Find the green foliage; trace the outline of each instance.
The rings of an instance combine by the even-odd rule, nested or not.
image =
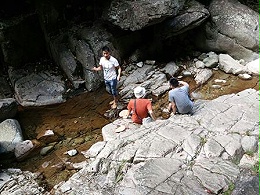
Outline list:
[[[223,195],[231,195],[233,190],[234,190],[235,186],[232,182],[231,184],[230,182],[228,190],[223,193]]]
[[[116,183],[120,182],[123,178],[123,168],[125,165],[127,161],[125,160],[123,160],[116,171],[115,178],[115,183]]]
[[[201,137],[200,140],[201,145],[206,145],[204,144],[208,141],[207,140],[205,137]]]
[[[253,166],[251,169],[252,171],[256,173],[260,173],[260,161],[257,161]]]
[[[247,156],[253,157],[254,156],[254,152],[250,151],[246,151],[245,154],[249,155]]]

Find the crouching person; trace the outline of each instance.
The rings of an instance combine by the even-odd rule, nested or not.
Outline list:
[[[156,118],[153,112],[152,107],[151,101],[149,99],[145,99],[146,92],[144,87],[139,86],[134,89],[134,94],[136,98],[137,99],[131,99],[128,104],[127,109],[128,111],[125,117],[128,117],[131,113],[131,118],[133,122],[139,124],[143,124],[149,122],[153,120],[156,120]]]
[[[169,82],[171,90],[169,92],[168,96],[169,100],[168,111],[173,113],[174,114],[178,114],[176,113],[183,114],[192,114],[193,107],[193,103],[190,98],[189,93],[189,84],[183,81],[179,81],[175,78],[171,78]]]

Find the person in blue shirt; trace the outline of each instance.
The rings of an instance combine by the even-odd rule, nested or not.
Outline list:
[[[176,113],[183,114],[191,114],[193,109],[193,103],[190,98],[189,93],[189,84],[183,81],[179,81],[175,78],[171,78],[169,82],[171,90],[169,91],[168,96],[169,100],[168,111],[173,113],[174,114],[178,114]]]

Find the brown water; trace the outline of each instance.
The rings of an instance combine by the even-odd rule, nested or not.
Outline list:
[[[21,108],[18,115],[18,119],[25,134],[27,139],[35,139],[39,133],[44,132],[49,129],[50,129],[59,134],[61,141],[55,143],[53,151],[45,156],[42,156],[38,154],[21,162],[13,162],[10,166],[24,170],[28,170],[32,172],[40,172],[41,176],[39,180],[42,186],[49,190],[56,184],[67,179],[74,173],[77,172],[65,163],[68,162],[73,162],[71,163],[81,162],[85,160],[84,156],[80,152],[85,151],[92,145],[97,142],[102,140],[101,128],[105,125],[112,121],[114,119],[107,119],[104,115],[106,111],[110,109],[109,103],[112,99],[110,95],[106,93],[104,89],[103,89],[90,93],[84,93],[69,99],[66,103],[38,108],[31,108],[25,109]],[[184,78],[190,85],[191,91],[195,90],[203,95],[203,99],[213,99],[221,95],[235,93],[243,90],[247,88],[252,88],[259,89],[259,78],[255,76],[252,80],[244,81],[235,76],[229,74],[225,74],[220,71],[215,71],[213,76],[207,84],[203,86],[196,86],[194,81],[190,78]],[[161,111],[162,107],[167,107],[168,101],[167,93],[158,98],[153,98],[153,106],[157,117],[168,118]],[[224,85],[223,83],[221,89],[214,89],[210,87],[214,82],[215,79],[223,79],[227,81]],[[63,153],[71,149],[76,149],[79,153],[75,156],[71,157]],[[42,165],[48,165],[47,167]]]

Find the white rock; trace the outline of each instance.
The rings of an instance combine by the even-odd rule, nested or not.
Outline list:
[[[259,59],[257,59],[255,60],[250,62],[245,65],[246,69],[253,74],[258,75],[259,75]]]
[[[77,154],[78,153],[76,149],[72,149],[72,150],[67,151],[67,153],[69,156],[73,156]]]
[[[144,63],[143,65],[143,62],[139,62],[136,64],[139,68],[143,67]]]
[[[238,76],[239,78],[244,80],[248,80],[252,79],[252,76],[248,74],[244,73],[246,74],[239,74]]]
[[[205,66],[205,64],[201,61],[199,60],[195,62],[196,69],[197,68],[204,68]]]
[[[219,79],[215,79],[214,82],[217,83],[226,83],[226,80]]]
[[[53,135],[54,135],[54,132],[51,130],[47,130],[44,134],[44,136]]]
[[[214,89],[220,89],[222,87],[219,85],[212,85],[211,87]]]

